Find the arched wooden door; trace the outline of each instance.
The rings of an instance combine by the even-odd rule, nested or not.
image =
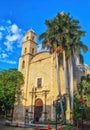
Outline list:
[[[41,99],[37,99],[35,102],[34,115],[34,120],[38,122],[42,114],[43,108],[43,103]]]

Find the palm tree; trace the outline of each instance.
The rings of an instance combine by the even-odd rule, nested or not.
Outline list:
[[[70,95],[71,99],[72,107],[73,109],[73,63],[72,61],[76,54],[77,54],[78,57],[81,56],[81,48],[85,53],[88,49],[87,46],[83,44],[84,43],[80,40],[81,38],[81,37],[85,35],[85,32],[81,30],[81,27],[79,25],[79,21],[77,20],[73,20],[73,19],[68,12],[68,14],[66,14],[62,12],[63,13],[58,13],[54,19],[52,20],[46,20],[45,23],[47,27],[47,28],[46,32],[42,33],[39,37],[39,40],[42,40],[42,48],[49,48],[51,53],[55,53],[56,57],[57,69],[57,76],[58,88],[60,99],[60,103],[62,115],[63,120],[64,118],[64,112],[62,102],[61,88],[60,83],[60,77],[59,73],[60,63],[59,65],[60,58],[63,52],[64,60],[63,58],[64,64],[64,72],[69,74],[69,76],[66,74],[64,75],[69,77],[64,79],[68,79],[66,86],[68,88],[67,90],[67,94]],[[71,89],[72,91],[69,90]],[[67,68],[69,69],[66,69]]]

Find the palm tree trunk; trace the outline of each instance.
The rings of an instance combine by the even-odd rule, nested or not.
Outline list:
[[[61,88],[60,83],[60,69],[58,59],[58,55],[55,51],[56,55],[56,65],[57,77],[57,81],[59,94],[60,100],[60,105],[62,117],[62,121],[64,118],[64,112],[62,100]]]
[[[71,123],[73,124],[72,114],[73,108],[73,68],[72,59],[72,55],[69,59],[68,63],[68,67],[69,81],[69,91],[70,97],[70,101],[71,115],[70,114],[71,117]]]
[[[69,88],[68,83],[68,79],[67,66],[65,55],[65,49],[63,52],[63,61],[64,73],[65,81],[66,95],[67,95],[66,100],[66,108],[67,106],[66,111],[66,122],[69,123],[70,123],[70,98],[69,94],[70,96],[69,91],[70,91]]]
[[[73,110],[73,68],[72,57],[70,57],[70,89],[71,101],[71,110]]]

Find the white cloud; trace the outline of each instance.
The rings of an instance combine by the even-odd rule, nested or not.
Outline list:
[[[0,62],[12,64],[17,64],[17,62],[16,61],[6,60],[0,60]]]
[[[14,35],[7,35],[6,38],[8,42],[13,42],[17,40],[18,40],[18,35],[16,34]]]
[[[7,58],[9,56],[5,53],[2,53],[0,56],[0,58]]]
[[[0,31],[4,31],[5,30],[4,26],[1,26],[0,29]]]
[[[17,64],[17,62],[15,61],[5,59],[10,56],[7,55],[9,54],[4,53],[4,51],[2,51],[2,53],[0,55],[0,62],[12,64]]]
[[[13,51],[11,50],[15,47],[21,47],[21,46],[23,39],[23,35],[18,33],[11,35],[7,35],[6,38],[6,42],[4,42],[4,45],[6,45],[8,51]]]
[[[7,48],[6,47],[6,51],[13,51],[13,49],[12,42],[8,41],[7,41],[3,43]]]
[[[18,48],[19,46],[20,48],[23,40],[24,35],[23,34],[24,32],[21,28],[17,27],[19,26],[14,23],[13,25],[12,22],[9,20],[6,21],[3,21],[7,23],[6,24],[4,23],[6,25],[1,25],[0,28],[0,32],[1,30],[0,35],[0,39],[3,40],[2,45],[6,46],[5,47],[4,49],[6,49],[6,51],[11,51],[12,52],[14,48],[18,47],[16,48]]]
[[[47,51],[46,47],[45,49],[42,49],[42,44],[38,44],[38,52],[39,52]]]
[[[19,31],[19,29],[17,25],[15,24],[14,23],[11,27],[12,34],[13,33],[18,33]]]
[[[21,46],[23,39],[24,35],[24,31],[15,23],[14,23],[10,20],[2,20],[0,23],[0,62],[11,64],[17,64],[16,60],[15,62],[15,55],[14,57],[13,58],[13,53],[15,54],[14,51],[16,50],[18,51]],[[17,53],[16,54],[17,56]]]
[[[41,44],[38,44],[38,52],[41,52],[42,48],[41,50]]]

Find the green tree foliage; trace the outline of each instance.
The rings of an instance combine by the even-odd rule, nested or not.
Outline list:
[[[89,74],[85,76],[83,76],[81,77],[81,81],[78,86],[78,93],[75,94],[74,103],[74,112],[73,110],[74,114],[74,121],[79,121],[76,119],[80,119],[81,117],[80,107],[83,106],[84,106],[84,119],[88,120],[89,118],[90,120],[90,74]],[[84,99],[83,100],[82,104],[80,104],[80,98]]]
[[[79,93],[82,97],[83,96],[89,97],[90,95],[90,74],[86,75],[88,76],[83,76],[81,77],[81,81],[78,86]]]
[[[16,69],[8,69],[10,70],[6,70],[0,71],[0,107],[4,109],[6,111],[10,109],[14,106],[14,103],[17,97],[16,95],[21,95],[22,91],[21,90],[21,86],[24,82],[23,75]]]
[[[82,97],[84,101],[84,103],[86,107],[85,106],[86,115],[85,113],[87,121],[89,118],[90,120],[90,74],[89,74],[85,76],[83,76],[81,77],[81,81],[78,87],[79,91],[79,92],[80,97]]]

